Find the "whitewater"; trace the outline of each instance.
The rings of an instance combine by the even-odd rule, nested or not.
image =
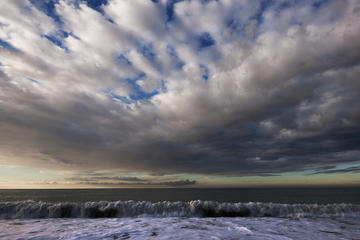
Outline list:
[[[284,204],[253,202],[245,203],[233,203],[196,200],[198,201],[176,202],[165,201],[159,202],[137,201],[112,201],[84,202],[80,203],[72,202],[51,203],[39,201],[0,202],[0,239],[30,239],[34,240],[69,239],[184,239],[360,239],[360,205],[354,204]]]
[[[88,202],[81,203],[73,202],[50,203],[33,201],[28,201],[6,202],[0,202],[0,219],[7,219],[32,218],[112,218],[135,217],[141,217],[145,216],[152,217],[249,217],[360,217],[360,205],[354,204],[335,204],[288,204],[252,202],[248,203],[233,203],[210,201],[203,201],[199,200],[184,202],[176,202],[164,201],[160,202],[138,201],[110,201]]]

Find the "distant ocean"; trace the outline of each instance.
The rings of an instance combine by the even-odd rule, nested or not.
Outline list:
[[[230,189],[182,189],[89,189],[29,190],[0,190],[0,239],[185,239],[360,239],[360,188],[252,188]]]

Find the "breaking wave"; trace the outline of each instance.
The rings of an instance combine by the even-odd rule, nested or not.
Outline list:
[[[5,219],[32,218],[115,218],[144,216],[157,217],[360,217],[360,205],[350,204],[329,204],[325,205],[315,204],[286,204],[264,203],[223,203],[211,201],[201,201],[199,200],[187,202],[170,202],[166,201],[154,203],[150,202],[121,201],[113,202],[104,201],[96,202],[75,203],[71,202],[55,203],[38,202],[29,200],[30,201],[12,202],[0,202],[0,218]]]

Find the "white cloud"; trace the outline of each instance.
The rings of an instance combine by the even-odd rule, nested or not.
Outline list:
[[[165,2],[113,0],[103,7],[103,14],[82,3],[77,7],[66,1],[60,1],[55,8],[63,24],[58,23],[26,1],[2,2],[0,8],[0,38],[18,50],[0,47],[0,127],[5,130],[0,141],[10,143],[0,145],[3,164],[16,157],[18,164],[41,165],[49,161],[57,162],[59,167],[111,168],[120,166],[125,169],[154,170],[164,169],[171,172],[235,172],[250,171],[264,173],[273,160],[289,154],[289,160],[281,162],[286,170],[306,167],[310,161],[290,160],[301,157],[295,150],[289,151],[283,141],[288,140],[308,151],[301,139],[316,135],[323,141],[327,138],[336,138],[334,131],[346,132],[349,140],[340,140],[334,149],[345,151],[354,149],[342,149],[346,141],[358,138],[350,130],[359,126],[358,81],[360,53],[356,50],[360,48],[360,7],[357,1],[331,1],[318,8],[312,7],[310,1],[282,9],[280,0],[262,11],[258,1],[183,1],[174,5],[174,20],[167,22]],[[201,49],[201,35],[207,31],[215,43]],[[261,158],[262,166],[245,161],[256,157]],[[43,35],[56,37],[61,46],[55,44]],[[60,31],[68,32],[68,37],[59,36]],[[326,150],[317,146],[320,153]],[[39,153],[47,156],[38,159]],[[142,72],[146,74],[137,80]],[[155,96],[147,95],[157,91]]]

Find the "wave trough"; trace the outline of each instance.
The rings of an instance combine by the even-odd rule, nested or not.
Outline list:
[[[325,205],[315,204],[287,204],[265,203],[223,203],[211,201],[203,201],[199,200],[187,202],[170,202],[166,201],[154,203],[150,202],[121,201],[113,202],[104,201],[96,202],[75,203],[71,202],[55,203],[30,201],[12,202],[0,202],[0,219],[7,219],[32,218],[115,218],[147,216],[156,217],[360,217],[360,205],[350,204],[329,204]]]

